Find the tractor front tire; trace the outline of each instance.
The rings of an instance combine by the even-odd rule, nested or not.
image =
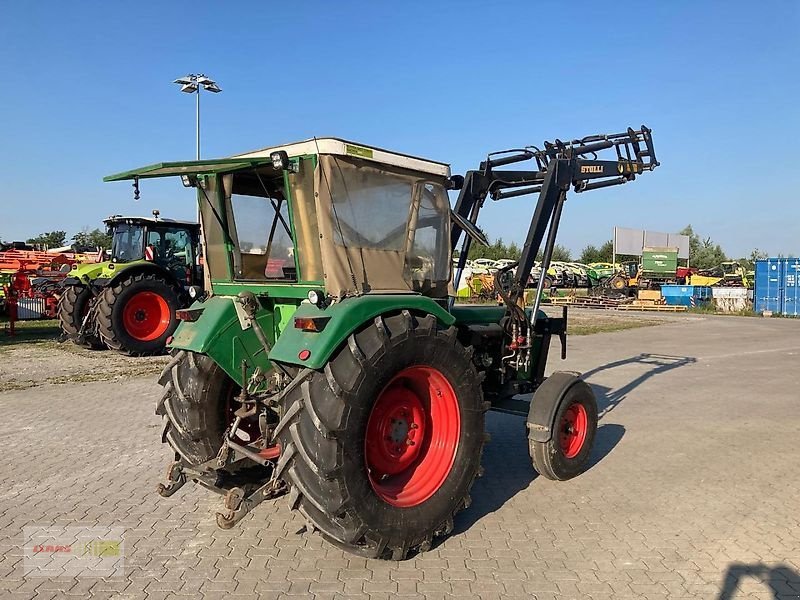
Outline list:
[[[568,389],[556,410],[551,439],[545,442],[529,441],[530,453],[535,470],[547,479],[561,481],[571,479],[584,471],[588,462],[597,428],[598,418],[597,402],[591,389],[585,382],[581,381]]]
[[[82,340],[78,340],[78,335],[82,327],[84,318],[90,309],[93,297],[91,290],[87,286],[70,285],[65,287],[58,301],[57,311],[60,327],[64,336],[80,344],[93,349],[101,349],[105,347],[102,341],[95,333],[95,322],[87,323]]]
[[[454,515],[470,504],[469,491],[479,472],[482,449],[485,442],[484,413],[489,407],[483,400],[481,382],[468,350],[457,341],[455,327],[441,329],[432,315],[416,316],[407,311],[378,318],[350,336],[321,371],[316,371],[281,400],[281,419],[274,431],[282,452],[276,468],[280,477],[290,486],[290,508],[299,510],[326,539],[348,551],[372,558],[402,560],[411,552],[428,550],[436,536],[452,532]]]
[[[102,341],[111,349],[137,356],[158,354],[164,351],[167,339],[173,334],[178,324],[175,312],[180,306],[179,298],[173,286],[160,276],[150,273],[138,273],[128,277],[123,277],[109,285],[103,290],[97,309],[97,331]]]

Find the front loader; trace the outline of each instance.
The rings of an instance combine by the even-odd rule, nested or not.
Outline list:
[[[542,272],[549,268],[566,195],[628,182],[657,166],[649,129],[638,130],[492,154],[474,171],[452,177],[446,164],[332,138],[313,139],[219,160],[156,164],[106,178],[112,181],[176,175],[198,190],[210,294],[178,314],[182,320],[171,343],[172,358],[159,379],[165,389],[155,411],[164,419],[163,439],[175,454],[159,493],[167,498],[190,480],[224,496],[224,508],[216,515],[219,526],[230,527],[261,501],[287,492],[291,508],[301,511],[309,527],[343,549],[365,556],[398,560],[431,547],[436,537],[451,533],[455,514],[470,505],[470,487],[479,475],[486,410],[498,410],[526,418],[532,466],[544,477],[561,481],[578,475],[588,463],[597,424],[597,407],[591,388],[573,373],[544,374],[552,337],[558,337],[565,357],[567,314],[551,317],[538,310],[544,277],[530,307],[523,302],[538,250],[543,249]],[[526,194],[539,194],[520,261],[499,270],[496,279],[503,306],[460,306],[452,295],[452,258],[458,249],[457,282],[472,243],[487,242],[476,224],[484,202]],[[530,170],[503,170],[513,163],[534,163]],[[448,201],[448,189],[460,190],[454,210]],[[609,161],[596,158],[605,149],[616,153]]]

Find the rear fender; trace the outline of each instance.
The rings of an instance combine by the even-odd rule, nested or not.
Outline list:
[[[380,315],[405,310],[413,313],[434,315],[443,326],[451,326],[456,319],[440,305],[430,298],[418,295],[400,294],[367,294],[359,297],[348,298],[323,309],[309,303],[302,303],[294,314],[294,318],[320,318],[327,319],[322,330],[318,332],[310,332],[295,328],[292,322],[284,329],[272,350],[271,356],[272,360],[307,368],[320,369],[326,364],[333,354],[347,339],[350,335],[366,323],[370,322]]]
[[[237,313],[236,298],[232,296],[212,296],[202,302],[195,302],[189,309],[202,311],[196,321],[182,321],[168,346],[210,356],[238,385],[242,384],[241,364],[246,361],[249,374],[258,366],[264,373],[272,368],[274,362],[306,368],[321,369],[353,332],[379,315],[404,310],[420,314],[432,314],[445,326],[453,325],[455,318],[431,298],[413,295],[367,295],[350,298],[324,308],[305,302],[297,306],[281,303],[268,297],[259,297],[260,308],[256,311],[256,319],[271,346],[271,352],[267,354],[252,327],[243,328],[243,323]],[[294,317],[322,317],[325,321],[321,331],[309,332],[294,328]]]
[[[213,359],[238,385],[242,385],[241,364],[245,360],[250,375],[257,366],[265,373],[273,367],[252,326],[244,330],[237,314],[234,296],[212,296],[201,302],[195,302],[189,309],[193,311],[201,311],[196,321],[181,321],[168,347],[207,355]],[[274,311],[263,309],[256,312],[256,318],[271,344],[274,330]]]
[[[555,427],[555,416],[562,401],[567,392],[574,386],[585,386],[589,388],[588,384],[575,373],[571,372],[555,372],[538,387],[532,398],[527,419],[527,427],[529,440],[542,443],[547,442],[552,438]]]
[[[127,278],[140,273],[151,273],[162,277],[171,284],[180,287],[180,286],[174,275],[165,269],[151,262],[144,260],[125,263],[111,263],[108,268],[104,271],[103,277],[110,278],[106,285],[111,285],[122,278]]]

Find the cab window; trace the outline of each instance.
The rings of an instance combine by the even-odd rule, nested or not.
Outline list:
[[[145,252],[145,258],[152,261],[170,271],[179,281],[186,280],[194,264],[194,260],[191,236],[186,230],[177,228],[160,228],[148,230],[147,241]]]
[[[229,210],[233,218],[229,220],[230,234],[237,247],[234,253],[234,277],[241,280],[270,281],[297,281],[297,275],[288,204],[284,193],[283,174],[268,168],[261,168],[256,171],[241,172],[225,176],[224,183],[229,204]]]

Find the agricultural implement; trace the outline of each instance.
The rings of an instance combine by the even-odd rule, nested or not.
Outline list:
[[[477,170],[453,177],[445,164],[331,138],[315,139],[220,160],[156,164],[105,178],[112,181],[176,175],[197,188],[211,288],[209,296],[180,312],[181,322],[170,344],[173,356],[160,378],[164,391],[155,411],[164,418],[163,439],[175,453],[159,494],[169,497],[190,479],[224,496],[224,508],[216,515],[219,526],[230,527],[262,500],[288,492],[290,507],[301,511],[309,527],[343,549],[366,556],[398,560],[431,547],[435,537],[451,533],[455,514],[470,505],[470,488],[480,471],[485,411],[494,409],[526,418],[532,466],[544,477],[562,481],[578,475],[587,465],[597,427],[597,406],[591,388],[572,372],[544,373],[552,337],[558,337],[565,357],[567,314],[552,318],[538,309],[544,277],[530,307],[522,303],[538,250],[543,249],[542,272],[549,267],[567,191],[583,192],[628,182],[657,166],[649,129],[642,129],[490,154]],[[457,282],[472,243],[487,243],[476,224],[485,201],[539,194],[519,263],[499,269],[495,281],[503,306],[458,306],[451,295],[452,257],[459,250]],[[501,168],[519,162],[534,166],[526,171]],[[446,190],[460,190],[452,211]],[[599,160],[596,154],[609,150],[610,160]]]
[[[163,352],[167,341],[178,325],[176,311],[190,302],[190,293],[202,293],[202,275],[197,256],[199,241],[199,226],[195,223],[160,218],[158,211],[153,211],[154,218],[112,216],[104,222],[113,238],[109,261],[93,264],[75,265],[64,280],[57,312],[63,334],[76,343],[98,349],[106,347],[133,355],[145,355]]]
[[[754,273],[748,273],[738,262],[732,261],[724,261],[714,268],[691,273],[688,278],[692,285],[701,286],[710,286],[743,287],[752,288],[754,281]]]
[[[70,253],[49,253],[43,251],[10,249],[0,252],[0,308],[4,308],[9,318],[10,333],[14,335],[14,323],[19,320],[53,319],[56,315],[59,289],[59,284],[67,275],[73,265],[86,258]]]

